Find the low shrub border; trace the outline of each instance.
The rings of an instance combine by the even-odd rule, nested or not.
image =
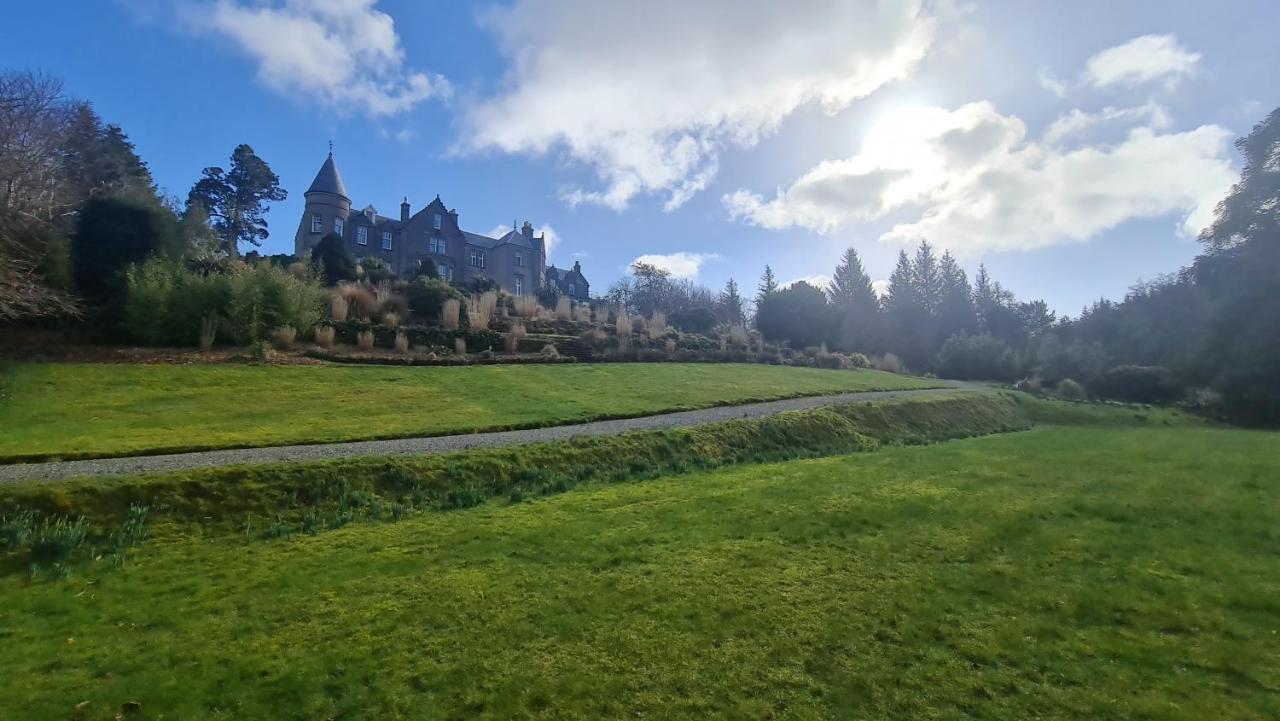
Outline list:
[[[881,445],[916,444],[1023,429],[1029,424],[1010,394],[966,393],[859,403],[700,426],[426,456],[357,458],[321,462],[229,467],[163,475],[8,485],[0,489],[0,514],[9,517],[34,511],[41,518],[84,519],[91,535],[105,536],[128,519],[131,508],[148,507],[155,519],[245,529],[246,535],[275,535],[342,524],[357,517],[397,518],[412,509],[448,509],[473,505],[501,494],[515,500],[562,491],[585,482],[626,480],[745,462],[760,462],[873,450]]]

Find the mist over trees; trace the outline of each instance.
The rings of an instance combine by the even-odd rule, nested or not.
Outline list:
[[[913,252],[900,251],[885,297],[875,298],[855,249],[846,250],[833,274],[824,306],[806,283],[780,289],[766,266],[757,301],[756,327],[769,339],[801,346],[823,342],[840,351],[896,354],[912,371],[934,373],[947,377],[1011,382],[1024,380],[1032,387],[1053,387],[1069,379],[1094,395],[1144,403],[1187,399],[1243,423],[1280,426],[1280,112],[1278,108],[1236,144],[1246,161],[1240,180],[1219,204],[1214,222],[1199,237],[1204,249],[1191,266],[1175,274],[1136,284],[1121,301],[1098,300],[1074,319],[1057,317],[1042,300],[1020,301],[980,266],[972,282],[951,255],[922,242]]]

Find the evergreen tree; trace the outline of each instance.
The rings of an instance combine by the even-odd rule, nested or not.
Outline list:
[[[192,188],[188,197],[188,204],[198,203],[204,207],[223,241],[223,249],[231,256],[239,256],[239,242],[247,242],[257,247],[269,236],[268,225],[263,215],[268,211],[267,203],[286,200],[287,192],[279,187],[279,179],[264,160],[257,156],[249,145],[241,144],[232,152],[230,172],[218,167],[205,168],[200,179]]]
[[[806,282],[800,281],[785,288],[764,295],[757,307],[756,325],[759,331],[767,338],[775,341],[784,340],[790,343],[793,349],[819,345],[827,340],[831,329],[831,315],[825,292]]]
[[[136,192],[145,197],[155,198],[155,186],[147,165],[137,155],[133,144],[119,126],[104,124],[88,103],[79,103],[75,107],[66,132],[62,157],[63,171],[66,181],[64,188],[68,202],[78,205],[93,197],[105,194]]]
[[[949,252],[944,252],[939,265],[941,280],[941,294],[938,318],[940,331],[939,335],[942,341],[958,334],[974,334],[978,326],[972,291],[966,274]]]
[[[845,252],[833,275],[828,290],[828,294],[838,319],[837,344],[842,349],[852,351],[870,351],[878,344],[879,304],[868,276],[855,249],[850,247]]]
[[[121,272],[130,264],[142,262],[151,254],[175,254],[179,247],[179,230],[177,220],[168,209],[151,200],[119,197],[98,197],[89,201],[81,212],[74,239],[72,254],[76,286],[85,299],[100,306],[116,300],[122,288]]]
[[[343,280],[348,280],[356,278],[356,263],[348,250],[341,236],[332,232],[325,235],[312,250],[311,260],[320,267],[328,284],[334,285]]]
[[[850,247],[844,253],[833,274],[828,290],[830,302],[841,309],[857,309],[864,312],[878,305],[870,280],[855,249]]]
[[[719,304],[726,322],[737,325],[744,323],[745,317],[743,301],[739,293],[738,286],[734,278],[729,278],[719,298]]]
[[[777,291],[778,287],[774,274],[770,266],[766,264],[758,289],[758,293],[756,299],[757,304],[765,297]]]
[[[912,266],[913,280],[919,300],[926,313],[931,316],[936,316],[941,306],[942,286],[942,278],[937,257],[929,243],[922,240],[916,252]]]

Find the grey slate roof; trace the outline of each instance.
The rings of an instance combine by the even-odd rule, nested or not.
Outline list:
[[[330,153],[306,193],[321,192],[338,195],[349,199],[332,155]]]
[[[495,248],[499,246],[508,244],[526,248],[534,249],[533,242],[517,231],[508,231],[508,232],[500,238],[495,239],[490,237],[466,231],[461,231],[467,244],[484,248]]]

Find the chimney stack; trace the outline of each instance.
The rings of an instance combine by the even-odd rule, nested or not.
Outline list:
[[[410,206],[406,196],[405,195],[400,207],[400,219],[403,224],[408,222],[410,217]]]
[[[529,221],[525,221],[521,229],[521,232],[524,237],[532,239],[533,237],[533,226]]]

